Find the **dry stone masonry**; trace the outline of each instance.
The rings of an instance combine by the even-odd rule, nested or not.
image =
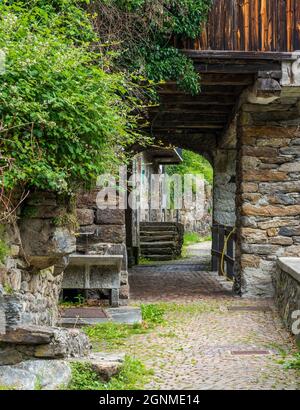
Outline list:
[[[274,278],[275,296],[278,308],[285,325],[290,332],[294,334],[300,347],[300,258],[288,258],[279,258],[278,265]]]
[[[280,97],[270,104],[263,105],[246,103],[242,105],[238,126],[238,193],[237,198],[239,238],[239,257],[242,291],[248,295],[262,296],[273,295],[272,276],[276,271],[277,258],[282,257],[292,257],[300,255],[300,119],[300,93],[298,88],[288,87],[282,89]]]
[[[108,206],[112,205],[104,202],[103,205],[107,205],[107,209],[99,209],[97,205],[97,197],[99,202],[99,196],[100,188],[85,192],[79,193],[77,200],[77,208],[76,210],[78,222],[80,226],[76,242],[76,253],[86,255],[123,255],[121,270],[121,287],[119,292],[120,304],[126,304],[129,297],[129,290],[127,266],[126,234],[125,223],[125,210],[119,209],[113,209]],[[89,294],[94,298],[100,298],[107,295],[103,292],[94,292]]]

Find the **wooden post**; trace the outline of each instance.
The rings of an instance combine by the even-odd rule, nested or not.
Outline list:
[[[222,257],[222,253],[224,248],[225,238],[225,228],[223,225],[219,225],[219,247],[218,249],[219,253],[218,270],[219,275],[221,276],[223,275],[221,267]]]
[[[212,230],[212,271],[218,271],[218,262],[219,258],[218,257],[215,253],[215,251],[218,251],[219,247],[219,240],[218,229],[218,225],[214,224],[213,223]]]
[[[226,266],[227,276],[232,279],[234,276],[234,235],[231,235],[231,236],[228,241],[227,246],[227,256],[231,259],[227,259]],[[231,229],[226,233],[229,235],[231,231]]]

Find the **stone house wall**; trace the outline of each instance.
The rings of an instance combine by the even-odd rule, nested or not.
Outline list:
[[[28,324],[53,326],[57,323],[58,315],[58,301],[61,288],[62,273],[67,261],[66,256],[75,251],[75,237],[68,226],[60,226],[56,218],[68,214],[68,207],[59,200],[55,195],[48,193],[38,193],[29,196],[18,211],[18,215],[16,219],[4,225],[4,239],[7,244],[8,253],[0,267],[0,284],[4,293],[5,304],[8,310],[8,316],[15,321],[15,325]]]
[[[299,114],[299,97],[290,89],[283,89],[280,99],[270,105],[244,104],[241,109],[238,126],[238,169],[237,173],[238,183],[237,205],[238,209],[238,262],[240,270],[241,288],[245,294],[259,296],[272,296],[274,292],[272,284],[272,276],[276,271],[277,258],[284,256],[299,256],[300,252],[300,137]]]

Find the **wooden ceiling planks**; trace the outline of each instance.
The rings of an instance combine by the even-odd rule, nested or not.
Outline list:
[[[200,50],[210,50],[255,51],[278,51],[282,52],[300,50],[300,0],[215,0],[214,4],[209,16],[209,20],[203,31],[202,35],[194,41],[186,41],[185,48]]]

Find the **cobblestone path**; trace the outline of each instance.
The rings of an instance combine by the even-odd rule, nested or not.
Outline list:
[[[152,389],[224,389],[300,389],[299,374],[296,370],[287,370],[282,366],[283,354],[287,360],[295,350],[294,342],[283,327],[272,300],[233,298],[230,291],[231,284],[207,271],[207,255],[204,251],[201,258],[178,261],[173,263],[137,267],[130,272],[131,291],[133,302],[152,303],[163,302],[167,309],[167,323],[146,334],[133,336],[126,342],[125,351],[139,358],[155,372],[147,388]]]

